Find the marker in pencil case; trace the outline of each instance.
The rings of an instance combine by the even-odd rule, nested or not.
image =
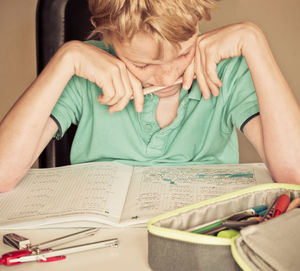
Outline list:
[[[276,202],[274,214],[275,215],[272,217],[276,217],[280,215],[286,211],[289,205],[290,201],[290,197],[288,195],[284,194],[280,196],[279,196]]]
[[[256,214],[252,214],[245,212],[246,213],[237,214],[232,216],[225,220],[221,221],[220,222],[221,225],[218,226],[204,231],[201,230],[196,233],[213,235],[218,233],[221,231],[228,229],[240,229],[246,226],[247,226],[259,223],[259,221],[258,220],[254,220],[250,221],[251,218],[255,218],[253,216],[257,215]],[[249,218],[249,222],[248,220]]]
[[[226,229],[222,223],[227,220],[236,221],[242,220],[258,214],[263,211],[267,209],[267,206],[263,205],[259,205],[261,206],[256,206],[250,209],[244,210],[236,213],[228,217],[210,222],[205,224],[199,225],[188,230],[189,231],[194,233],[203,234],[214,234],[222,230]]]
[[[277,216],[283,212],[288,208],[289,196],[285,194],[282,194],[274,200],[274,201],[263,218],[262,222],[267,221],[274,217],[276,215]],[[288,198],[288,203],[287,201]]]

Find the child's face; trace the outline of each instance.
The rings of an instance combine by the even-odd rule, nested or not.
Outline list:
[[[126,65],[129,71],[137,77],[142,83],[144,87],[155,85],[162,86],[171,86],[178,78],[182,77],[183,73],[194,57],[197,37],[197,32],[188,40],[180,43],[180,47],[178,50],[168,42],[164,41],[162,44],[162,49],[163,51],[162,58],[156,59],[158,52],[158,46],[149,34],[141,33],[136,34],[130,42],[124,42],[120,43],[114,39],[112,43],[115,51],[118,56]],[[166,97],[173,95],[180,90],[181,85],[177,85],[159,91],[155,93],[157,96]]]

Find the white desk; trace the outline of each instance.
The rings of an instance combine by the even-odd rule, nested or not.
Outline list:
[[[80,240],[65,244],[60,247],[70,246],[81,243],[85,243],[112,238],[119,238],[119,246],[116,248],[101,248],[83,252],[67,255],[66,259],[61,261],[45,263],[38,263],[34,262],[30,263],[25,263],[13,266],[6,266],[0,265],[0,270],[17,271],[24,270],[37,271],[82,271],[107,270],[112,271],[117,270],[144,271],[151,270],[148,264],[147,229],[145,228],[125,228],[121,229],[101,229],[93,236],[80,239]],[[30,230],[0,231],[1,238],[0,251],[1,255],[14,249],[2,243],[2,236],[7,233],[14,232],[29,238],[33,244],[39,243],[51,239],[78,231],[81,229],[40,229],[38,230]]]

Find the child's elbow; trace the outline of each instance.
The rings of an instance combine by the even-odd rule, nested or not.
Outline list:
[[[293,165],[291,166],[282,168],[282,170],[278,170],[277,172],[278,173],[273,175],[273,178],[275,182],[284,183],[295,184],[300,185],[300,170],[299,166],[295,165]]]
[[[16,185],[14,184],[4,184],[4,186],[1,182],[0,184],[0,193],[3,193],[8,192],[14,189]]]
[[[7,174],[3,173],[2,169],[0,169],[0,193],[8,192],[14,189],[18,183],[22,178],[25,175],[23,174],[17,174],[19,175],[13,174]]]

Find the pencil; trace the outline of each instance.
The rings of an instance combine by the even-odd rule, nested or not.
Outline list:
[[[175,81],[172,85],[168,86],[154,86],[148,87],[143,89],[144,95],[147,95],[155,92],[168,87],[182,83],[183,79],[183,77],[180,77],[179,79]],[[196,75],[194,75],[194,80],[196,77]],[[131,99],[134,99],[134,97],[131,97]]]

